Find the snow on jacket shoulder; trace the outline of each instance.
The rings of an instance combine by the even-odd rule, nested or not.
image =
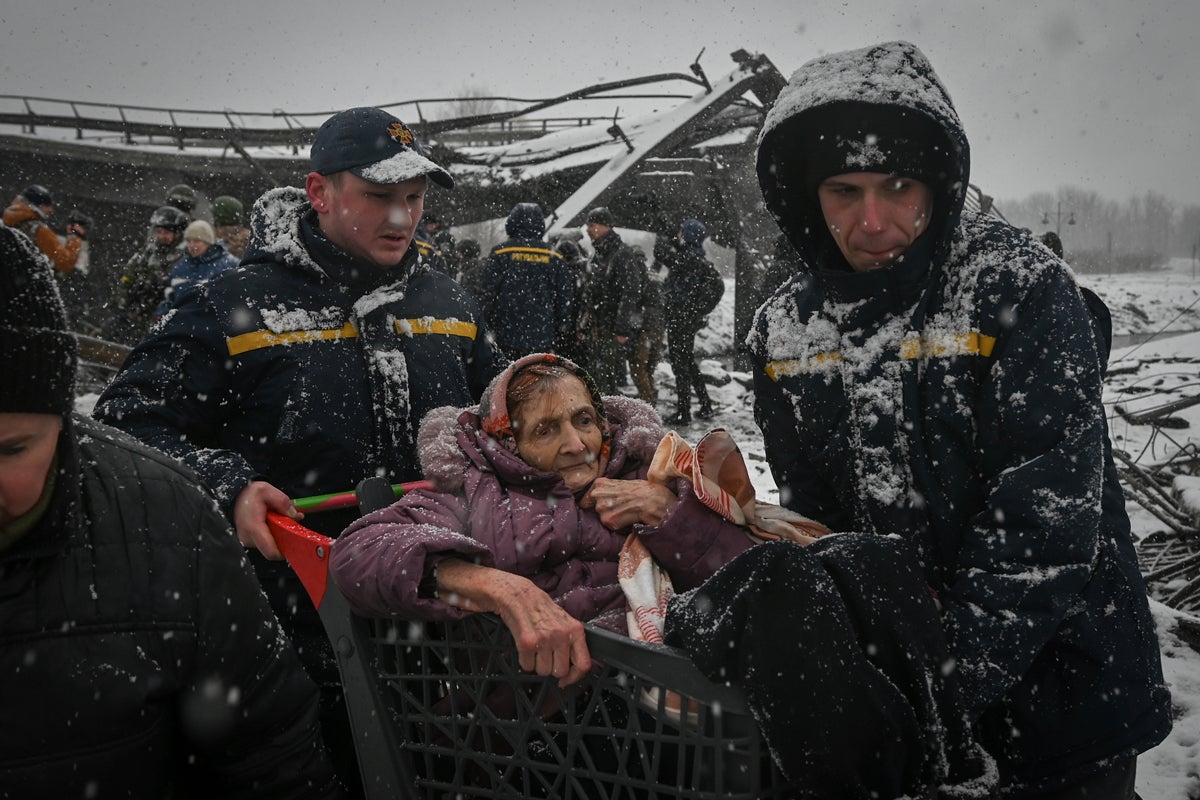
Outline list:
[[[447,404],[474,403],[504,362],[491,343],[477,302],[447,276],[415,265],[415,249],[392,271],[355,261],[319,234],[302,190],[287,188],[268,192],[255,205],[252,243],[242,264],[184,292],[162,322],[135,349],[97,403],[96,416],[183,461],[206,481],[228,514],[238,493],[252,480],[268,480],[293,498],[346,489],[381,469],[395,482],[419,477],[412,431],[428,409]]]
[[[528,577],[574,617],[624,631],[625,598],[617,581],[617,557],[629,531],[612,532],[603,526],[593,510],[583,509],[557,474],[537,471],[480,430],[478,410],[446,408],[429,413],[420,435],[422,463],[436,490],[412,492],[387,509],[376,512],[353,524],[334,544],[331,568],[336,581],[357,612],[369,615],[429,619],[459,618],[467,613],[419,592],[420,583],[441,558],[453,555]],[[678,543],[671,576],[687,586],[697,583],[750,544],[745,534],[703,506],[686,485],[679,487],[680,499],[659,526],[642,528],[642,535]],[[654,452],[665,432],[652,408],[640,401],[619,397],[605,397],[605,410],[613,427],[611,452],[604,478],[644,479]]]

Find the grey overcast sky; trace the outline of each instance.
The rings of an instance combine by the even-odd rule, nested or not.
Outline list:
[[[817,0],[636,0],[511,0],[499,2],[364,0],[197,0],[185,3],[126,0],[33,0],[5,3],[0,11],[0,93],[196,109],[319,111],[457,94],[470,85],[502,95],[553,96],[597,82],[663,72],[684,72],[700,49],[710,78],[734,68],[728,53],[740,48],[766,54],[786,76],[816,54],[905,38],[925,50],[954,98],[973,146],[972,181],[1002,200],[1074,185],[1117,201],[1152,190],[1183,204],[1200,204],[1200,0],[905,0]],[[595,114],[613,113],[611,105],[595,105]]]

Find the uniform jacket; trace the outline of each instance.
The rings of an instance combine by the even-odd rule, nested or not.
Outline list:
[[[47,223],[41,211],[27,202],[21,197],[16,197],[3,213],[2,219],[5,225],[18,229],[25,233],[50,260],[57,272],[69,272],[76,268],[82,255],[86,262],[87,244],[85,240],[75,235],[69,235],[64,239],[59,237]]]
[[[360,614],[437,620],[459,618],[468,613],[419,592],[420,582],[443,557],[454,555],[528,577],[574,617],[625,632],[625,599],[617,578],[617,557],[629,531],[613,532],[603,526],[594,510],[584,510],[558,474],[537,471],[481,430],[478,409],[444,409],[431,413],[423,424],[421,453],[426,476],[434,482],[437,491],[414,491],[393,505],[353,524],[335,543],[331,566],[337,584]],[[658,527],[638,526],[655,553],[671,553],[664,562],[680,590],[697,584],[750,544],[742,530],[705,508],[686,485],[677,487],[681,498]],[[613,396],[603,400],[612,430],[612,446],[604,477],[645,479],[654,451],[665,432],[653,410],[641,401]]]
[[[422,267],[413,248],[402,263],[388,272],[353,259],[322,236],[301,189],[280,189],[266,193],[254,207],[254,239],[241,267],[223,273],[183,294],[151,336],[135,349],[96,406],[96,415],[187,463],[211,486],[227,514],[238,494],[252,479],[265,479],[294,497],[347,489],[379,470],[396,482],[419,477],[413,439],[416,422],[433,406],[474,403],[492,375],[503,366],[489,339],[478,305],[450,278]]]
[[[1157,643],[1112,457],[1100,393],[1107,352],[1103,320],[1094,318],[1067,268],[1025,234],[995,219],[962,213],[969,163],[967,141],[949,98],[922,55],[909,44],[896,43],[837,56],[802,81],[798,72],[770,115],[760,139],[759,170],[768,206],[801,255],[803,268],[758,311],[748,342],[755,360],[756,415],[783,504],[839,530],[899,534],[914,543],[943,608],[943,620],[972,722],[1007,776],[1033,782],[1111,756],[1134,754],[1159,742],[1170,728],[1168,690],[1163,686]],[[870,272],[852,273],[827,241],[804,230],[826,231],[816,207],[786,182],[786,142],[821,115],[827,104],[846,100],[903,104],[935,121],[944,134],[945,173],[935,193],[930,228],[896,264]],[[894,93],[887,77],[898,73],[917,88]]]
[[[715,305],[710,277],[715,270],[707,259],[699,242],[691,243],[685,242],[680,244],[670,261],[668,274],[663,283],[664,306],[668,322],[673,328],[700,328]],[[719,302],[720,294],[715,298]]]
[[[173,299],[195,284],[211,278],[222,271],[238,266],[239,260],[220,242],[212,244],[199,258],[186,253],[172,267],[168,275],[167,299],[155,310],[158,316],[164,315]]]
[[[572,280],[564,260],[543,241],[544,223],[540,208],[534,204],[518,204],[508,218],[506,229],[509,238],[491,250],[484,268],[482,279],[482,296],[489,323],[500,347],[511,358],[553,350],[556,338],[569,332],[573,319],[573,291]]]
[[[594,252],[585,293],[587,311],[591,316],[590,323],[600,334],[601,340],[614,336],[633,336],[641,328],[641,288],[644,281],[645,268],[639,270],[634,254],[614,229],[610,231],[594,243]]]
[[[134,344],[145,337],[156,318],[160,304],[164,303],[167,295],[168,275],[173,265],[186,254],[182,237],[176,244],[165,246],[152,239],[129,259],[114,290],[113,303],[117,309],[123,328],[119,333],[124,340]]]
[[[0,707],[0,798],[127,797],[340,798],[316,731],[317,693],[284,638],[232,532],[193,476],[175,462],[108,427],[77,416],[60,437],[58,479],[50,507],[33,529],[0,555],[0,665],[4,700]]]

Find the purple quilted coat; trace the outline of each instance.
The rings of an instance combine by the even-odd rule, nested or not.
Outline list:
[[[630,530],[615,532],[605,529],[594,511],[583,509],[557,473],[537,471],[480,429],[479,410],[444,407],[430,412],[420,425],[419,452],[425,477],[435,484],[437,491],[413,491],[393,505],[356,521],[335,541],[331,565],[336,583],[359,614],[429,620],[457,619],[469,613],[418,592],[419,585],[441,558],[455,556],[526,576],[575,618],[625,632],[625,600],[617,579],[617,556]],[[673,488],[680,498],[658,527],[638,526],[647,544],[672,575],[677,591],[697,585],[751,543],[743,531],[704,507],[684,481]],[[641,401],[613,396],[602,399],[611,431],[611,448],[605,478],[644,479],[658,443],[665,434],[655,410]]]

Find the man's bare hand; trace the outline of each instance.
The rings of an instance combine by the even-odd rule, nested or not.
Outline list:
[[[598,477],[580,502],[582,507],[595,509],[603,525],[611,530],[618,531],[637,523],[657,526],[677,500],[676,494],[663,485],[641,480],[621,480]]]
[[[290,497],[266,481],[253,481],[244,488],[235,501],[233,518],[238,539],[245,547],[257,549],[265,557],[272,560],[282,560],[283,556],[278,548],[266,522],[267,512],[275,512],[297,520],[302,519],[303,515],[294,505]]]

